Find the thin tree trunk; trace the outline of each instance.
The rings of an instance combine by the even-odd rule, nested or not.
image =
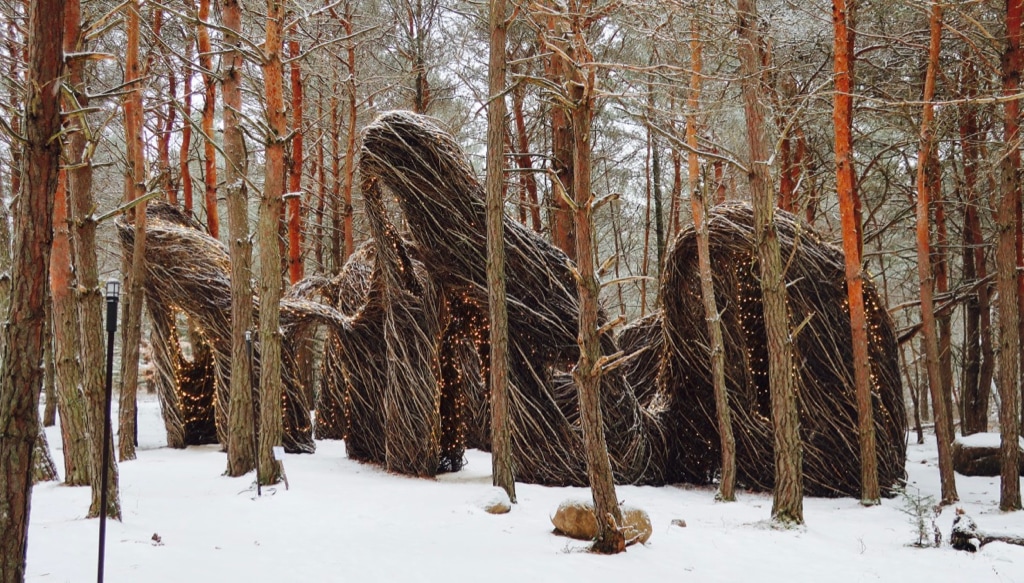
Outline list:
[[[489,329],[490,337],[489,369],[491,417],[492,475],[494,485],[504,489],[512,502],[516,501],[515,485],[511,451],[511,429],[509,424],[508,369],[508,333],[504,257],[504,187],[504,134],[506,110],[504,96],[506,77],[506,30],[507,0],[491,0],[489,7],[490,40],[488,76],[489,83],[486,192],[487,214],[487,275],[490,323]]]
[[[343,194],[345,206],[343,210],[344,232],[344,260],[348,259],[354,251],[354,211],[353,206],[354,164],[356,152],[356,138],[358,134],[357,121],[357,90],[356,77],[357,73],[355,55],[355,42],[350,40],[347,44],[347,65],[349,72],[349,78],[347,82],[348,94],[348,112],[347,145],[344,166],[344,181]],[[351,36],[353,32],[351,3],[346,3],[346,17],[342,22],[347,35]]]
[[[855,0],[833,0],[835,94],[834,98],[833,125],[835,129],[835,154],[837,169],[837,189],[840,207],[853,355],[853,368],[858,417],[859,450],[861,461],[861,503],[866,506],[878,504],[880,500],[872,394],[871,365],[869,357],[868,327],[863,294],[863,246],[859,196],[856,190],[853,154],[852,84],[854,59],[854,33],[850,25],[855,9]],[[790,205],[792,209],[792,192],[789,192]]]
[[[573,106],[571,113],[573,145],[573,192],[575,204],[575,246],[579,273],[578,286],[580,301],[579,336],[580,356],[573,373],[577,386],[587,465],[587,472],[595,507],[598,529],[593,551],[612,554],[625,549],[622,514],[619,508],[603,424],[600,391],[602,369],[599,361],[602,355],[599,325],[599,301],[600,287],[594,262],[593,210],[594,198],[591,189],[591,127],[595,104],[596,79],[593,68],[585,68],[593,59],[585,40],[581,24],[582,16],[590,7],[586,0],[569,7],[574,14],[572,46],[574,61],[570,70],[569,99]]]
[[[136,456],[137,430],[136,424],[139,351],[141,339],[143,292],[145,284],[145,253],[146,203],[142,202],[129,211],[129,219],[134,221],[135,233],[130,269],[126,276],[125,299],[123,310],[121,374],[118,444],[119,461],[133,460]],[[126,203],[146,195],[146,175],[143,130],[143,110],[141,80],[141,64],[138,58],[139,52],[140,4],[136,1],[130,7],[128,21],[126,72],[126,83],[130,91],[124,106],[128,165],[127,176],[130,187],[126,191]]]
[[[66,154],[69,164],[67,174],[72,216],[72,253],[77,276],[77,296],[79,328],[81,385],[87,403],[86,416],[91,444],[91,467],[98,470],[90,471],[91,497],[88,517],[98,517],[100,512],[102,483],[100,472],[104,439],[104,359],[105,349],[103,335],[104,298],[100,289],[96,239],[97,222],[94,213],[96,207],[92,192],[93,170],[90,157],[86,156],[88,143],[81,116],[71,116],[68,123],[71,130]],[[121,515],[116,458],[112,450],[108,454],[107,516],[118,520]],[[68,65],[69,80],[79,110],[89,104],[84,84],[84,60],[71,58]],[[75,38],[75,52],[86,51],[81,26],[80,4],[78,0],[67,0],[66,36]]]
[[[577,259],[573,226],[573,216],[567,199],[576,199],[573,192],[574,178],[573,130],[570,125],[570,118],[564,108],[552,103],[550,115],[551,119],[552,153],[551,165],[554,175],[551,179],[550,221],[552,241],[555,246],[561,249],[573,260]],[[561,55],[566,49],[564,24],[552,17],[548,21],[546,35],[543,42],[560,48],[562,52],[554,51],[545,61],[545,77],[554,84],[561,85],[566,81],[569,64]]]
[[[768,343],[768,366],[774,441],[775,481],[772,520],[782,524],[803,524],[803,488],[802,453],[789,321],[789,311],[782,260],[774,219],[776,202],[769,169],[767,139],[759,85],[761,63],[757,51],[761,41],[757,28],[758,19],[755,0],[737,0],[740,37],[738,47],[747,135],[750,152],[748,175],[755,219],[755,246],[759,266],[765,329]]]
[[[55,193],[53,218],[54,236],[51,248],[51,262],[49,270],[49,279],[51,295],[54,344],[58,382],[56,401],[60,409],[62,439],[64,455],[65,483],[70,486],[89,485],[91,472],[90,429],[87,423],[86,401],[80,387],[79,338],[79,317],[73,293],[70,230],[65,182],[65,172],[61,171]]]
[[[223,0],[221,6],[224,29],[224,76],[222,93],[224,117],[224,169],[226,189],[231,273],[231,376],[228,409],[227,474],[233,477],[241,476],[254,469],[256,460],[253,419],[253,385],[245,338],[246,332],[251,330],[253,320],[252,275],[252,245],[249,235],[247,188],[245,178],[247,163],[245,139],[239,114],[242,109],[242,73],[243,59],[240,49],[240,35],[242,28],[242,10],[238,0]]]
[[[520,178],[527,197],[527,202],[532,229],[539,234],[543,229],[541,221],[537,181],[534,172],[529,140],[525,119],[524,108],[524,87],[520,84],[516,84],[511,91],[513,110],[513,116],[516,133],[516,142],[518,151],[516,157],[518,167],[520,171]]]
[[[703,66],[702,56],[703,40],[699,22],[695,22],[690,43],[691,71],[686,136],[688,147],[688,178],[694,227],[697,234],[698,258],[703,303],[710,341],[710,359],[718,428],[720,441],[722,471],[717,498],[724,501],[735,501],[736,463],[736,453],[729,401],[725,377],[725,356],[721,320],[714,289],[706,213],[708,206],[701,183],[700,185],[697,131],[697,113],[699,109]]]
[[[644,166],[645,188],[644,223],[643,248],[641,258],[640,277],[640,318],[645,318],[647,310],[647,284],[650,278],[650,245],[651,233],[652,189],[650,169],[651,145],[649,133],[646,142]]]
[[[949,245],[941,178],[941,166],[935,151],[933,149],[929,164],[928,177],[930,181],[930,192],[934,202],[936,231],[936,245],[933,251],[935,285],[936,293],[945,295],[949,290],[949,263],[947,250]],[[940,370],[942,381],[944,407],[947,412],[947,432],[954,440],[956,435],[955,429],[954,414],[956,410],[953,397],[952,327],[951,322],[951,314],[947,313],[937,316],[937,324]]]
[[[288,266],[290,283],[294,284],[303,278],[304,270],[301,247],[302,238],[301,191],[302,172],[304,159],[303,154],[303,88],[301,74],[300,46],[298,41],[292,39],[289,43],[289,52],[291,60],[290,81],[292,98],[293,130],[291,164],[289,171],[288,230]]]
[[[1018,369],[1019,365],[1019,324],[1016,240],[1021,225],[1017,222],[1017,212],[1021,201],[1019,184],[1020,154],[1016,144],[1020,138],[1019,123],[1019,102],[1010,99],[1005,105],[1005,142],[1011,150],[1002,158],[1000,172],[1000,197],[996,219],[997,237],[996,263],[999,298],[999,418],[1001,442],[1000,510],[1007,511],[1021,509],[1019,466],[1020,398]],[[1006,18],[1008,45],[1003,60],[1003,89],[1005,95],[1015,95],[1019,90],[1024,57],[1021,47],[1022,21],[1024,6],[1021,2],[1007,2]]]
[[[342,210],[339,198],[341,183],[340,146],[338,132],[339,128],[338,115],[338,105],[337,90],[331,99],[332,156],[331,231],[331,275],[339,275],[343,264],[342,231]]]
[[[259,481],[264,484],[274,484],[281,478],[281,470],[274,457],[273,448],[281,445],[283,436],[281,366],[281,342],[279,312],[282,288],[280,247],[277,242],[282,203],[284,168],[284,140],[288,132],[283,95],[283,67],[281,59],[284,0],[267,0],[266,35],[262,66],[268,120],[271,133],[267,138],[264,189],[259,210],[260,264],[260,408]]]
[[[199,0],[198,19],[205,24],[198,26],[198,41],[199,61],[205,88],[205,97],[201,125],[204,136],[204,174],[205,186],[204,197],[208,231],[212,237],[219,238],[219,217],[217,203],[217,177],[216,150],[214,140],[214,120],[217,80],[212,68],[212,53],[209,30],[211,0]]]
[[[963,186],[965,202],[964,216],[962,269],[964,284],[974,286],[978,280],[978,250],[982,251],[980,259],[984,261],[981,239],[981,229],[978,211],[978,163],[977,148],[974,141],[978,139],[978,125],[975,107],[971,104],[960,105],[960,148],[963,158]],[[988,388],[980,384],[981,366],[981,289],[967,298],[964,313],[964,359],[961,395],[961,431],[963,435],[969,435],[987,430]],[[964,59],[962,64],[961,87],[969,99],[975,97],[977,77],[975,68],[969,59]]]
[[[11,216],[10,209],[4,195],[2,183],[0,183],[0,316],[6,318],[10,304],[10,296],[12,256],[10,220]],[[0,353],[2,353],[3,347],[6,343],[6,333],[0,330]],[[52,417],[50,400],[48,395],[47,406],[47,411],[49,415],[44,417],[44,424]],[[17,197],[17,193],[13,192],[9,198],[12,204]],[[19,171],[11,167],[12,183],[14,177]],[[15,110],[19,107],[16,103],[11,103],[10,107]],[[11,125],[13,125],[18,116],[12,116]],[[0,35],[4,31],[0,29]],[[0,175],[2,175],[2,169],[0,169]],[[54,420],[50,420],[51,426]]]
[[[182,198],[185,214],[192,217],[193,205],[193,188],[189,162],[192,132],[192,45],[189,38],[185,41],[185,57],[183,61],[183,122],[181,144],[179,154],[179,171],[182,188]]]
[[[23,189],[15,209],[11,307],[8,322],[8,336],[0,369],[0,474],[3,478],[0,489],[0,583],[21,583],[25,577],[31,490],[33,449],[39,434],[39,389],[42,383],[43,330],[45,314],[46,274],[49,267],[53,194],[56,188],[61,146],[60,141],[54,138],[60,130],[59,84],[63,63],[63,0],[38,0],[28,4],[28,62],[26,84],[23,154]]]
[[[941,36],[942,11],[941,5],[933,0],[930,17],[931,35],[928,65],[923,98],[924,102],[921,125],[921,141],[917,172],[917,246],[922,318],[922,339],[925,345],[926,368],[935,421],[935,431],[937,439],[941,487],[941,500],[943,504],[950,504],[958,500],[951,456],[952,438],[948,431],[949,427],[943,394],[939,357],[939,351],[933,302],[933,287],[934,283],[931,265],[929,233],[929,215],[930,193],[927,169],[933,143],[933,128],[934,106],[931,102],[934,96]]]
[[[321,129],[318,133],[316,167],[316,172],[318,187],[317,206],[316,204],[314,233],[315,239],[314,250],[317,272],[322,275],[326,270],[324,259],[324,219],[327,195],[327,191],[324,144],[327,134]],[[322,100],[318,102],[318,119],[323,119]]]

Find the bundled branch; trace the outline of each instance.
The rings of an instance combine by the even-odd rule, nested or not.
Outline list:
[[[488,321],[485,269],[485,213],[483,191],[458,144],[427,117],[391,111],[365,129],[360,164],[363,197],[373,237],[351,256],[338,277],[308,279],[296,285],[281,306],[286,340],[310,334],[313,326],[327,325],[317,402],[317,437],[345,439],[349,457],[415,476],[461,469],[465,447],[489,448]],[[617,482],[625,483],[713,482],[719,465],[718,439],[694,232],[685,231],[668,256],[661,295],[666,308],[602,339],[602,353],[617,364],[604,371],[600,393],[608,448]],[[509,332],[509,389],[513,463],[518,481],[555,485],[587,484],[576,389],[570,371],[577,359],[578,300],[572,265],[564,253],[521,224],[505,218]],[[776,217],[787,273],[800,402],[807,493],[819,495],[859,495],[859,452],[842,253],[781,211]],[[166,205],[152,205],[147,236],[148,296],[155,323],[159,382],[169,430],[182,425],[184,395],[209,395],[211,389],[186,388],[173,325],[173,314],[184,313],[212,352],[218,390],[212,402],[219,431],[228,370],[230,301],[226,252],[223,247]],[[766,351],[749,207],[736,204],[719,206],[710,214],[711,251],[727,353],[727,381],[735,431],[740,484],[753,489],[770,489],[774,478]],[[870,284],[865,291],[869,320],[880,477],[883,490],[892,493],[904,476],[906,425],[893,324]],[[312,436],[293,361],[288,363],[284,386],[286,426],[292,450],[312,450]],[[408,230],[400,234],[384,201],[395,200]],[[122,239],[130,252],[131,226],[121,225]]]
[[[849,320],[842,251],[823,241],[791,214],[776,210],[776,223],[783,258],[787,265],[786,276],[799,401],[806,493],[814,495],[859,495],[860,467]],[[738,481],[749,488],[771,490],[774,479],[767,351],[758,281],[759,272],[753,245],[753,213],[746,204],[730,203],[713,208],[709,216],[710,250],[725,346],[726,379],[737,447]],[[672,481],[709,482],[717,470],[720,458],[710,365],[706,320],[701,296],[695,231],[682,231],[668,257],[663,281],[665,354],[658,386],[671,401],[673,450],[680,456],[670,462]],[[872,284],[866,281],[864,291],[869,330],[869,350],[880,484],[884,493],[892,495],[904,476],[906,444],[906,417],[897,362],[898,347],[893,324]]]
[[[172,206],[154,202],[147,208],[146,255],[146,301],[154,329],[153,345],[157,363],[156,378],[169,444],[174,447],[211,442],[214,434],[220,443],[226,443],[228,394],[231,354],[229,256],[223,244],[208,235],[194,221]],[[285,430],[284,446],[288,452],[311,452],[315,450],[308,404],[304,403],[294,362],[287,359],[282,386]],[[289,298],[281,302],[281,318],[286,344],[306,326],[315,324],[338,328],[347,327],[349,319],[329,306],[303,299]],[[183,314],[189,325],[193,356],[191,360],[184,358],[179,341],[178,316]],[[118,228],[123,252],[130,260],[134,236],[133,226],[119,221]],[[254,343],[254,380],[259,378],[259,346]]]

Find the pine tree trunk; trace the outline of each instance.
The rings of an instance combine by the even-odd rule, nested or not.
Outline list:
[[[602,369],[599,361],[602,355],[599,327],[599,299],[600,287],[594,262],[593,206],[594,200],[591,189],[591,128],[596,87],[594,69],[583,67],[593,60],[582,33],[574,34],[571,48],[574,60],[571,71],[568,97],[573,106],[571,113],[573,145],[573,189],[575,208],[575,244],[579,276],[578,285],[580,300],[579,335],[580,356],[573,373],[579,396],[580,416],[587,462],[587,472],[595,507],[598,530],[592,549],[601,553],[617,553],[625,550],[622,515],[618,503],[604,429],[600,393]],[[580,6],[582,14],[590,5]]]
[[[41,421],[43,427],[53,426],[56,422],[56,393],[54,352],[53,337],[52,298],[48,292],[46,303],[44,338],[44,371],[43,394],[46,400],[43,415]],[[2,343],[0,343],[0,351],[2,351]]]
[[[933,302],[933,276],[931,266],[929,231],[929,220],[930,186],[927,174],[928,163],[933,145],[932,121],[934,116],[934,106],[931,102],[934,96],[941,36],[941,6],[933,0],[931,11],[931,35],[928,65],[923,99],[924,103],[921,125],[921,142],[917,172],[917,247],[922,319],[922,340],[925,345],[927,377],[933,408],[938,451],[941,486],[941,500],[943,504],[950,504],[958,500],[952,464],[951,451],[953,436],[949,434],[949,427],[943,394],[939,357],[939,350]]]
[[[62,170],[55,193],[53,220],[54,234],[51,249],[51,262],[49,272],[52,307],[52,314],[56,373],[58,378],[57,400],[60,410],[61,428],[64,456],[65,483],[70,486],[88,485],[90,481],[91,456],[85,399],[80,387],[79,338],[79,317],[73,293],[70,232],[65,175]]]
[[[77,301],[80,347],[80,366],[82,390],[86,400],[86,417],[90,442],[91,462],[90,468],[100,468],[102,462],[104,410],[104,350],[103,329],[104,299],[100,288],[96,238],[97,223],[94,213],[96,207],[92,192],[93,170],[90,158],[86,156],[88,142],[79,116],[71,116],[68,122],[71,130],[66,151],[69,166],[67,174],[72,216],[72,254],[77,276]],[[80,0],[67,0],[65,21],[67,42],[74,40],[75,52],[86,50],[81,30]],[[68,74],[78,108],[88,106],[88,96],[84,88],[84,60],[71,58],[68,65]],[[117,465],[112,450],[108,460],[109,469],[107,486],[108,496],[107,516],[120,519],[120,512]],[[91,501],[87,516],[91,518],[99,516],[102,483],[99,471],[90,471]]]
[[[551,200],[549,206],[551,210],[550,225],[553,244],[564,251],[572,260],[576,260],[577,256],[573,226],[573,215],[566,198],[573,199],[574,172],[573,131],[570,119],[564,108],[553,104],[551,108],[551,128],[552,152],[551,167],[554,173],[550,192]],[[551,82],[557,85],[563,84],[567,79],[569,63],[556,50],[545,61],[545,77]],[[551,17],[547,25],[546,36],[542,42],[558,46],[564,53],[566,46],[564,24]]]
[[[211,46],[209,29],[211,0],[199,0],[198,19],[204,23],[198,27],[198,43],[199,61],[205,89],[205,97],[201,123],[204,145],[204,178],[205,184],[204,197],[208,231],[212,237],[219,238],[219,217],[217,203],[217,176],[216,153],[214,138],[214,120],[217,78],[213,71]]]
[[[770,394],[774,441],[775,481],[772,520],[782,524],[803,524],[803,492],[802,447],[799,431],[799,420],[790,331],[788,302],[778,238],[774,223],[775,197],[768,165],[768,142],[764,132],[765,123],[759,86],[761,67],[757,52],[760,42],[757,26],[758,20],[755,0],[737,0],[740,39],[737,45],[742,79],[742,91],[750,156],[748,176],[754,210],[756,255],[759,266],[765,329],[767,335]]]
[[[63,65],[63,0],[38,0],[28,4],[28,67],[25,102],[22,189],[14,215],[14,233],[11,306],[8,323],[8,336],[0,366],[0,477],[0,560],[0,583],[19,583],[24,581],[33,465],[33,449],[39,434],[39,389],[42,384],[43,331],[45,314],[46,276],[49,267],[53,194],[56,189],[61,147],[60,140],[54,138],[60,130],[59,84]]]
[[[317,273],[322,274],[326,272],[324,257],[324,220],[326,207],[327,191],[324,142],[327,138],[327,133],[321,130],[318,136],[317,143],[316,172],[318,187],[317,203],[315,213],[314,242],[314,254]],[[318,101],[318,119],[323,119],[322,101]]]
[[[835,130],[835,154],[837,170],[837,188],[840,205],[847,291],[851,328],[854,380],[858,417],[859,450],[861,461],[861,504],[874,505],[880,501],[872,394],[871,365],[869,358],[868,328],[863,295],[863,269],[860,207],[855,179],[852,134],[852,86],[854,51],[854,34],[850,24],[855,8],[855,0],[833,0],[835,93],[834,100],[833,123]]]
[[[1003,157],[1000,166],[1000,193],[996,223],[997,236],[996,265],[997,287],[999,294],[999,372],[998,385],[1000,401],[999,418],[1001,442],[1000,510],[1007,511],[1021,509],[1020,481],[1019,473],[1020,397],[1018,369],[1020,344],[1019,330],[1020,320],[1017,278],[1017,235],[1021,227],[1017,215],[1021,197],[1019,181],[1020,155],[1017,143],[1020,138],[1019,121],[1019,101],[1010,100],[1005,103],[1005,139],[1010,151]],[[1019,91],[1024,57],[1021,46],[1022,22],[1024,7],[1021,2],[1007,2],[1006,18],[1008,44],[1003,60],[1003,89],[1005,95],[1014,95]]]
[[[288,43],[291,61],[290,72],[290,80],[292,99],[293,129],[292,148],[289,172],[288,229],[288,270],[290,283],[294,284],[301,280],[304,274],[301,245],[302,241],[301,186],[303,163],[303,88],[301,74],[300,46],[298,41],[292,40]]]
[[[936,244],[932,254],[936,293],[941,295],[949,292],[949,265],[947,248],[949,244],[942,189],[941,166],[934,148],[929,161],[928,176],[930,183],[930,192],[933,199],[934,217],[936,228]],[[954,418],[955,408],[953,398],[952,328],[951,315],[947,312],[936,317],[938,338],[940,373],[942,381],[944,407],[946,411],[947,432],[954,440],[956,436]]]
[[[488,71],[489,83],[486,192],[487,254],[487,275],[490,323],[489,379],[490,383],[492,470],[493,484],[504,489],[512,502],[516,501],[514,474],[511,451],[511,429],[509,425],[508,356],[508,333],[504,257],[504,133],[506,110],[504,96],[506,77],[506,30],[507,0],[491,0],[489,7],[490,42]]]
[[[977,116],[974,104],[960,105],[960,123],[959,127],[963,169],[964,211],[962,268],[964,284],[977,287],[979,278],[979,269],[984,270],[984,253],[978,209],[978,156],[975,141],[979,138]],[[987,285],[982,283],[978,290],[968,297],[965,304],[963,377],[961,393],[961,431],[964,436],[987,431],[988,398],[989,388],[981,384],[981,299],[983,294],[987,296]],[[977,77],[975,67],[968,59],[964,59],[960,84],[968,99],[976,96]]]
[[[525,120],[524,107],[524,87],[520,84],[515,84],[511,92],[513,111],[513,116],[516,134],[517,153],[516,158],[522,184],[527,196],[527,202],[532,229],[539,234],[543,229],[541,221],[537,181],[533,171],[533,164],[530,152],[530,144]]]
[[[2,184],[0,184],[0,313],[6,317],[10,304],[10,297],[12,257],[10,220],[11,213],[4,196]],[[0,354],[6,342],[6,332],[0,332]],[[13,191],[8,199],[13,202],[18,194]],[[14,176],[18,171],[11,167],[12,178],[11,182],[14,183]],[[19,107],[16,103],[9,103],[10,107],[15,110]],[[47,403],[47,413],[50,413],[50,399]],[[43,421],[51,419],[52,415],[47,415]],[[14,116],[10,124],[16,120],[18,116]]]
[[[253,399],[253,384],[245,337],[246,332],[251,330],[253,321],[252,272],[252,244],[249,237],[248,202],[245,174],[248,165],[244,135],[239,114],[242,109],[242,76],[243,58],[239,47],[242,22],[241,6],[237,0],[223,0],[221,5],[224,30],[224,76],[222,93],[224,117],[224,168],[227,204],[231,274],[231,380],[229,389],[227,453],[227,475],[234,477],[241,476],[254,469],[256,461],[256,444],[254,440]]]
[[[283,94],[283,67],[281,59],[284,0],[267,0],[266,36],[262,66],[268,121],[271,134],[267,136],[266,161],[263,192],[259,211],[260,265],[260,408],[259,481],[264,484],[274,484],[281,478],[281,470],[274,458],[273,448],[282,445],[283,436],[281,366],[281,340],[279,314],[282,287],[280,247],[278,243],[278,227],[281,215],[284,169],[284,140],[288,131]]]
[[[686,136],[688,147],[688,177],[694,228],[697,234],[698,260],[703,301],[710,342],[710,357],[715,404],[721,451],[721,478],[717,498],[723,501],[735,501],[736,463],[736,448],[725,376],[725,356],[721,320],[714,289],[708,226],[706,217],[708,205],[700,182],[697,131],[697,113],[699,109],[703,66],[702,58],[703,42],[700,22],[695,22],[690,43],[691,70]]]
[[[185,41],[185,55],[183,61],[183,123],[179,156],[179,171],[182,190],[182,198],[183,208],[187,216],[191,217],[193,209],[193,188],[189,162],[192,133],[192,120],[191,116],[192,108],[192,45],[189,38]]]
[[[348,96],[348,113],[347,146],[344,164],[344,175],[343,198],[345,206],[342,213],[344,230],[344,252],[343,259],[347,260],[354,251],[354,231],[353,187],[355,176],[354,166],[356,151],[356,139],[358,135],[357,118],[357,87],[356,83],[357,73],[355,55],[355,41],[349,40],[346,48],[349,77],[347,82]],[[346,4],[346,17],[343,21],[343,26],[347,35],[351,36],[353,32],[352,17],[352,6],[350,2]]]
[[[340,196],[341,186],[341,163],[340,152],[337,90],[331,98],[332,158],[332,179],[331,206],[331,275],[339,275],[343,264],[342,225],[342,212]]]
[[[135,233],[130,269],[126,277],[123,310],[121,374],[118,444],[119,461],[133,460],[136,456],[137,432],[136,422],[139,351],[141,340],[143,294],[145,283],[145,253],[146,203],[142,202],[129,211],[129,219],[133,221]],[[127,43],[126,82],[130,91],[124,106],[128,165],[126,203],[146,195],[146,176],[143,128],[143,110],[139,53],[140,5],[136,0],[129,11]]]

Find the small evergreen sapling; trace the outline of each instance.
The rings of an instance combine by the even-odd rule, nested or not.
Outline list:
[[[903,503],[901,511],[909,516],[909,520],[918,539],[911,545],[919,548],[936,547],[941,546],[942,540],[941,531],[936,524],[936,520],[941,513],[941,508],[933,496],[922,494],[920,489],[907,487],[900,492]]]

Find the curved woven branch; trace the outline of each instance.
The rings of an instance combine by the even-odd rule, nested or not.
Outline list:
[[[282,323],[287,339],[308,335],[313,326],[327,326],[316,410],[318,438],[345,438],[349,457],[415,476],[461,469],[464,447],[489,447],[488,367],[489,363],[483,191],[459,146],[430,119],[406,112],[385,113],[365,130],[360,163],[363,196],[372,235],[334,279],[314,278],[296,285],[282,304]],[[602,339],[604,355],[630,354],[624,363],[602,376],[601,402],[609,451],[617,481],[631,483],[713,482],[719,466],[718,440],[694,233],[684,230],[668,255],[661,293],[665,309]],[[576,391],[570,372],[578,356],[576,286],[567,256],[527,228],[505,218],[507,289],[509,309],[509,392],[514,472],[518,481],[548,484],[587,484]],[[787,277],[798,378],[807,493],[821,495],[859,494],[859,453],[842,253],[786,213],[776,212],[780,241],[789,266]],[[752,213],[746,205],[732,204],[715,208],[709,216],[712,256],[727,353],[727,380],[737,444],[739,479],[747,488],[771,489],[773,477],[766,352],[752,239]],[[151,303],[167,313],[184,312],[196,325],[215,353],[220,386],[226,387],[230,298],[224,248],[162,205],[153,205],[147,244]],[[892,323],[871,284],[866,286],[881,486],[890,493],[904,477],[906,423]],[[311,443],[305,406],[288,405],[285,425],[300,449]],[[295,384],[294,362],[285,380],[286,403],[302,403]],[[384,202],[394,199],[409,231],[399,234]],[[122,239],[130,245],[131,227],[122,225]],[[158,364],[158,377],[175,367]]]

